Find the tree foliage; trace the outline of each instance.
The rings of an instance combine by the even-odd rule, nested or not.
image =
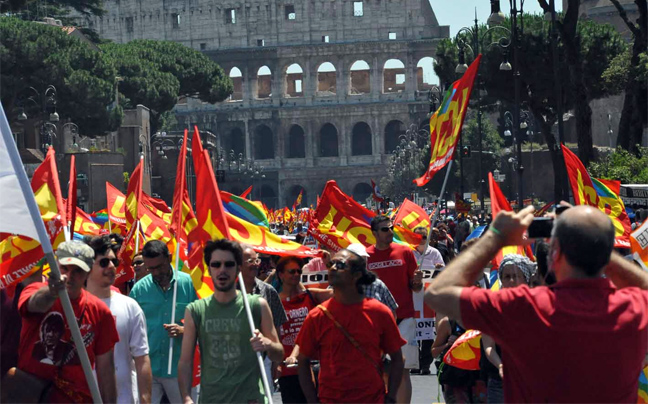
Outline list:
[[[480,179],[487,179],[487,173],[499,168],[501,150],[504,142],[494,126],[485,116],[482,119],[482,132],[483,150],[481,163],[482,165],[482,177],[479,176],[479,163],[480,159],[479,146],[479,134],[478,121],[476,114],[472,113],[467,116],[462,129],[463,146],[471,146],[471,157],[466,159],[459,159],[457,166],[459,169],[463,163],[464,168],[463,172],[464,176],[464,188],[465,192],[474,192],[479,194],[480,190]],[[459,178],[461,171],[456,171],[455,176]],[[485,187],[483,192],[487,192],[487,187]]]
[[[643,184],[648,183],[648,148],[638,148],[639,153],[633,154],[618,146],[616,150],[602,158],[597,162],[593,162],[589,167],[589,171],[592,176],[599,178],[617,180],[627,184]]]
[[[34,94],[30,87],[41,93],[51,84],[57,89],[57,111],[63,120],[70,120],[78,125],[81,134],[93,136],[100,135],[117,128],[121,121],[121,111],[113,108],[117,77],[123,79],[119,84],[120,102],[123,108],[135,107],[139,103],[151,108],[154,129],[161,114],[172,109],[180,96],[195,97],[205,102],[214,103],[224,100],[232,91],[232,83],[219,66],[201,53],[177,43],[162,41],[135,41],[125,44],[101,44],[101,51],[91,48],[88,44],[68,35],[59,27],[23,21],[16,18],[1,18],[0,23],[0,50],[2,101],[11,121],[16,119],[22,107],[29,116],[36,117],[41,115],[41,105],[28,99]]]

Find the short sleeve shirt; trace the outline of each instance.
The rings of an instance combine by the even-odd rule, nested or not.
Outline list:
[[[175,312],[175,324],[182,324],[184,317],[186,306],[198,298],[190,275],[183,272],[174,271],[174,276],[168,289],[164,292],[149,274],[136,283],[130,293],[130,297],[137,301],[144,313],[147,325],[147,336],[150,349],[149,353],[153,377],[177,378],[177,366],[181,351],[182,341],[181,337],[174,338],[173,358],[170,375],[168,371],[170,337],[162,325],[171,323],[171,317],[174,291],[173,282],[178,282]]]
[[[504,394],[505,402],[637,402],[638,378],[648,346],[648,292],[635,288],[615,289],[608,279],[593,279],[569,279],[548,287],[530,289],[526,286],[505,289],[495,292],[473,287],[462,290],[460,301],[461,316],[465,327],[479,330],[491,336],[502,349],[502,360],[505,371]]]
[[[378,276],[386,285],[395,299],[398,305],[396,313],[398,319],[412,318],[415,314],[412,292],[410,285],[417,267],[416,259],[411,249],[407,246],[392,243],[389,248],[383,250],[379,250],[374,246],[367,247],[367,253],[370,255],[368,259],[367,268]]]
[[[286,312],[281,302],[281,300],[275,288],[271,285],[255,278],[255,286],[253,289],[252,294],[259,295],[267,301],[273,317],[273,322],[277,331],[287,320]]]
[[[320,358],[319,390],[318,395],[321,402],[340,403],[372,403],[383,402],[385,391],[384,381],[374,365],[354,346],[324,313],[319,307],[310,311],[303,324],[296,341],[300,348],[300,353],[309,358]],[[353,336],[375,363],[381,365],[381,354],[399,351],[406,342],[401,336],[392,313],[386,306],[374,299],[366,298],[360,303],[352,305],[342,305],[332,298],[322,304],[342,326]]]
[[[39,288],[47,287],[47,283],[34,283],[26,287],[20,297],[18,307],[22,320],[21,343],[19,349],[18,368],[43,379],[53,381],[59,374],[60,385],[66,387],[57,387],[52,391],[52,402],[75,402],[91,400],[90,392],[83,371],[64,313],[60,300],[56,300],[50,309],[45,313],[32,313],[28,311],[28,301]],[[73,310],[82,335],[91,364],[94,367],[96,357],[111,351],[119,339],[114,319],[108,307],[100,300],[83,289],[79,298],[72,300]]]

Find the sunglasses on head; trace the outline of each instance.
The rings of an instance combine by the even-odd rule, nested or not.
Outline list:
[[[216,268],[217,269],[221,267],[222,265],[226,268],[232,268],[236,266],[236,262],[234,261],[223,261],[225,262],[217,261],[213,261],[208,265],[212,268]]]
[[[115,267],[119,266],[120,260],[116,258],[111,259],[107,258],[103,258],[101,259],[100,259],[98,263],[99,263],[100,267],[104,268],[108,267],[110,262],[112,262]]]
[[[382,232],[384,232],[393,231],[394,227],[393,225],[389,226],[381,227],[378,229]]]
[[[288,269],[284,271],[291,275],[295,275],[297,273],[301,275],[303,272],[303,270],[301,269]]]

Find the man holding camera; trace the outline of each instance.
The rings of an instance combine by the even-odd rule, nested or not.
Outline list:
[[[612,251],[614,243],[614,227],[609,218],[598,209],[587,206],[577,206],[567,210],[554,222],[548,259],[550,269],[554,272],[558,282],[554,286],[529,289],[526,285],[495,292],[471,287],[487,264],[503,246],[524,244],[524,234],[533,220],[533,207],[527,207],[518,213],[500,212],[485,235],[471,248],[459,256],[439,275],[426,292],[425,301],[433,309],[446,313],[466,328],[477,329],[491,336],[503,348],[504,402],[637,402],[638,376],[641,371],[648,345],[648,275]]]

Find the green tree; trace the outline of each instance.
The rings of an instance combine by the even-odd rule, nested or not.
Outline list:
[[[552,129],[558,118],[556,110],[557,101],[554,90],[555,75],[547,65],[551,63],[550,24],[538,15],[525,15],[523,19],[524,29],[519,49],[518,66],[521,76],[521,98],[522,106],[531,112],[551,152],[554,173],[557,178],[563,170],[562,157]],[[580,58],[584,61],[583,72],[583,81],[587,89],[587,102],[610,95],[610,91],[601,78],[611,61],[625,50],[626,44],[612,26],[580,21],[578,25]],[[500,100],[502,107],[512,110],[515,99],[512,72],[500,70],[500,63],[510,57],[509,53],[496,46],[489,46],[484,49],[480,72],[482,87],[488,92],[483,104],[488,105]],[[566,110],[574,108],[582,95],[579,88],[583,83],[573,84],[570,79],[568,60],[562,59],[559,64],[559,78],[563,89],[563,104]],[[582,160],[589,161],[592,145],[591,128],[584,124],[578,126],[579,153]],[[496,42],[507,43],[507,39],[501,40],[501,29],[486,33],[482,43],[486,45]],[[435,69],[442,82],[450,83],[458,78],[447,70]],[[443,50],[456,45],[454,40],[447,39],[438,49]],[[558,178],[555,182],[555,193],[558,198],[562,193],[561,182]],[[446,58],[453,53],[445,51],[437,55],[438,60]],[[457,64],[457,60],[450,61],[442,60],[439,65]],[[488,27],[482,25],[481,33],[487,32]],[[471,62],[472,55],[468,55],[467,62]],[[507,21],[503,26],[510,28]],[[559,47],[559,53],[563,48],[562,43]],[[464,37],[471,44],[471,38]]]
[[[94,15],[101,16],[105,14],[103,7],[103,0],[50,0],[46,2],[38,0],[7,0],[0,3],[0,12],[28,21],[40,20],[45,17],[50,17],[63,20],[65,22],[71,22],[70,11],[73,10],[85,16]]]
[[[102,134],[119,126],[120,122],[119,115],[106,108],[112,100],[114,88],[114,82],[117,72],[110,57],[103,53],[90,48],[88,44],[68,35],[59,27],[23,21],[16,18],[0,17],[0,85],[2,89],[1,100],[11,122],[22,111],[32,118],[41,116],[42,102],[30,88],[32,87],[42,94],[49,85],[54,85],[57,91],[56,100],[56,109],[63,120],[70,120],[78,125],[81,134],[93,135]]]
[[[588,170],[592,176],[598,178],[618,180],[622,183],[639,183],[643,184],[648,183],[648,148],[638,148],[638,154],[631,153],[621,147],[617,147],[613,152],[600,159],[600,161],[591,163]]]
[[[175,42],[147,40],[137,40],[122,44],[112,43],[101,45],[101,49],[114,60],[119,76],[123,78],[118,90],[126,97],[126,106],[133,107],[139,103],[152,109],[152,125],[154,129],[160,126],[161,115],[175,106],[179,97],[190,97],[197,98],[204,102],[215,103],[225,100],[233,91],[233,85],[230,79],[217,64],[200,52]]]

